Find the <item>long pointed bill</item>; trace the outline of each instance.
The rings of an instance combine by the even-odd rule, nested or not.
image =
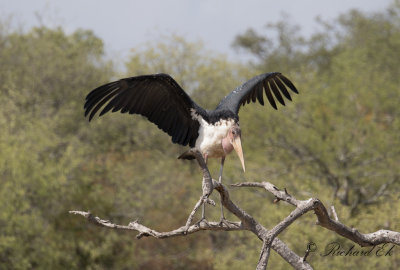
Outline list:
[[[242,148],[241,144],[241,140],[240,137],[237,137],[232,143],[233,146],[241,162],[243,169],[244,173],[245,171],[245,166],[244,161]]]

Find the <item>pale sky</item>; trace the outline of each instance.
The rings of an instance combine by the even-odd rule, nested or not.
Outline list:
[[[382,11],[387,8],[392,1],[388,0],[281,0],[213,0],[140,0],[114,0],[110,1],[100,0],[0,0],[0,16],[4,18],[11,15],[13,24],[22,24],[26,30],[31,26],[41,24],[35,13],[41,14],[43,24],[50,26],[61,26],[69,32],[79,28],[90,29],[105,42],[107,51],[110,55],[127,55],[130,49],[144,44],[148,41],[158,40],[162,33],[175,33],[184,37],[190,41],[202,40],[207,49],[228,55],[230,59],[235,60],[236,52],[230,47],[235,35],[242,33],[250,27],[260,31],[268,23],[274,23],[283,18],[283,13],[289,16],[289,21],[300,26],[302,34],[308,35],[318,29],[315,19],[318,15],[325,20],[331,20],[350,9],[355,8],[365,12]]]

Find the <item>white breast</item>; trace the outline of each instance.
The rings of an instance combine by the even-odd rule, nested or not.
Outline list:
[[[199,135],[196,141],[195,148],[197,148],[201,153],[206,154],[210,157],[219,157],[226,156],[222,147],[222,139],[227,135],[228,131],[232,126],[234,124],[234,120],[222,120],[218,122],[213,125],[208,123],[200,116],[198,116],[197,119],[200,123]]]

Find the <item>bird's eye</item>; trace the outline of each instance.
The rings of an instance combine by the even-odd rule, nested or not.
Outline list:
[[[236,135],[236,131],[234,129],[232,132],[233,135]]]

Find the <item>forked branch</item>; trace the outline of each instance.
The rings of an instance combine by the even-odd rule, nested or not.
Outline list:
[[[336,214],[332,219],[329,215],[327,210],[321,201],[315,198],[311,198],[307,200],[298,200],[289,194],[288,194],[286,190],[282,191],[269,182],[248,182],[231,185],[237,187],[255,187],[262,188],[273,194],[276,197],[277,201],[284,201],[296,207],[296,208],[291,215],[297,210],[303,214],[313,209],[317,217],[317,224],[334,232],[358,244],[363,247],[377,245],[385,243],[392,243],[400,246],[400,233],[398,232],[387,230],[379,230],[375,232],[366,234],[361,233],[354,228],[351,228],[341,223]]]
[[[267,182],[248,182],[231,185],[237,187],[253,187],[262,188],[270,192],[276,197],[276,201],[284,201],[296,207],[289,215],[272,229],[268,230],[250,215],[235,204],[230,198],[229,192],[225,186],[211,178],[210,174],[201,154],[198,152],[192,152],[201,167],[203,174],[203,181],[202,185],[203,193],[190,214],[185,225],[172,231],[164,232],[159,232],[143,225],[136,220],[126,225],[119,225],[92,215],[90,212],[76,211],[70,211],[71,214],[76,214],[81,215],[88,219],[91,223],[108,228],[123,230],[130,230],[138,232],[137,238],[148,237],[154,237],[159,239],[179,236],[183,236],[205,230],[220,231],[241,231],[246,230],[255,234],[263,243],[258,264],[256,269],[266,269],[268,262],[271,248],[276,252],[295,269],[313,269],[304,258],[295,253],[282,241],[277,236],[289,226],[297,219],[309,211],[313,210],[316,215],[318,220],[317,224],[337,233],[363,246],[376,245],[384,243],[392,243],[400,246],[400,233],[387,230],[380,230],[376,232],[368,234],[363,234],[352,228],[350,228],[340,222],[337,216],[333,219],[328,215],[328,212],[322,202],[317,199],[313,198],[306,200],[298,200],[292,196],[284,188],[283,192],[272,184]],[[211,222],[203,220],[192,225],[193,218],[200,206],[206,203],[214,204],[209,198],[214,189],[218,191],[221,197],[221,201],[223,206],[240,220],[239,222]]]

